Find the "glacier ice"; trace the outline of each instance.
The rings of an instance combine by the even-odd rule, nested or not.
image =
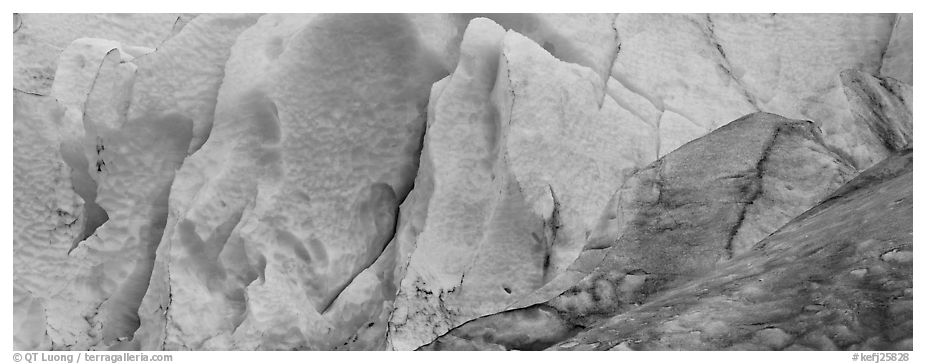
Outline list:
[[[714,288],[704,277],[724,273],[739,283],[752,272],[741,264],[784,258],[761,249],[788,243],[775,232],[814,223],[805,211],[830,211],[842,185],[904,194],[894,178],[890,188],[849,180],[885,160],[896,161],[912,148],[912,14],[13,14],[14,346],[17,350],[261,350],[568,349],[598,347],[614,324],[661,336],[675,344],[615,344],[612,348],[712,348],[708,336],[722,333],[731,322],[716,318],[700,327],[706,341],[675,339],[670,318],[654,318],[655,327],[643,328],[621,322],[650,312],[650,296],[684,283]],[[784,320],[781,329],[759,330],[733,348],[883,348],[904,347],[906,311],[897,308],[898,332],[878,333],[852,326],[868,338],[832,342],[829,325],[797,335]],[[685,316],[723,308],[686,302]],[[908,272],[902,262],[894,281],[901,286]],[[798,269],[818,260],[811,256],[788,266]],[[838,283],[847,293],[856,289],[845,280]],[[737,313],[754,310],[737,302]]]

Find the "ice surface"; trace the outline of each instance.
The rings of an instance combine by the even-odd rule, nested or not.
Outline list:
[[[47,95],[54,82],[59,54],[73,41],[80,38],[93,38],[106,39],[131,47],[142,47],[135,53],[143,53],[145,48],[152,49],[168,38],[181,16],[177,14],[15,14],[13,40],[14,38],[14,88],[26,92]]]
[[[898,80],[909,85],[913,86],[912,47],[913,28],[912,14],[897,14],[895,18],[890,40],[888,47],[885,51],[882,61],[880,72],[880,76],[887,76]]]
[[[577,333],[574,314],[612,302],[630,302],[664,286],[652,283],[659,266],[673,274],[706,274],[718,259],[734,271],[740,259],[754,259],[755,244],[808,209],[855,174],[912,148],[912,14],[14,14],[14,345],[18,350],[185,349],[540,349]],[[823,338],[801,340],[791,329],[761,329],[743,348],[825,347]],[[758,110],[756,118],[775,120],[762,127],[723,126]],[[693,229],[683,223],[701,219],[713,220],[713,229]],[[706,336],[726,330],[722,322],[701,327]],[[886,262],[905,262],[904,249],[884,256]],[[651,246],[619,237],[648,235]],[[854,266],[852,277],[882,274]],[[601,334],[580,333],[581,348]],[[715,199],[689,200],[698,191]],[[619,349],[640,348],[626,341]]]
[[[643,122],[608,100],[603,106],[598,104],[603,84],[600,77],[587,68],[559,61],[534,42],[485,18],[471,20],[463,39],[459,64],[438,97],[431,99],[433,109],[423,155],[434,169],[418,173],[433,173],[434,187],[427,205],[426,218],[399,291],[396,306],[401,307],[392,318],[391,345],[400,350],[420,346],[454,326],[474,318],[499,311],[558,276],[578,255],[587,233],[611,191],[618,186],[625,172],[655,159]]]
[[[14,159],[13,202],[14,242],[13,269],[15,326],[19,328],[13,344],[18,349],[52,349],[52,341],[68,334],[61,321],[78,321],[80,316],[61,320],[57,312],[45,313],[56,291],[61,290],[69,268],[67,252],[81,233],[84,201],[74,189],[70,168],[59,152],[61,139],[57,132],[63,114],[53,98],[14,91],[13,109]]]
[[[393,235],[398,205],[411,187],[415,173],[429,85],[439,77],[438,68],[422,55],[416,34],[406,16],[318,15],[265,16],[239,36],[227,64],[211,133],[200,151],[187,160],[175,183],[170,199],[178,201],[162,246],[170,288],[166,320],[164,347],[217,348],[233,345],[244,348],[331,348],[342,343],[330,330],[341,329],[350,316],[323,316],[349,283],[377,259]]]
[[[475,320],[453,331],[434,344],[450,349],[461,346],[460,341],[473,345],[497,344],[509,349],[543,348],[571,336],[575,331],[643,303],[652,295],[680,280],[709,272],[720,262],[736,259],[790,220],[818,203],[856,173],[855,169],[823,144],[817,129],[810,122],[790,120],[771,114],[755,113],[736,120],[684,146],[633,174],[615,193],[581,254],[570,269],[589,273],[555,295],[545,297],[548,302]],[[547,332],[549,336],[537,335],[536,331]]]

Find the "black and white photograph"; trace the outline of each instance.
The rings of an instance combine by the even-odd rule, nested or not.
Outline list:
[[[34,363],[93,362],[182,361],[184,352],[363,351],[570,351],[722,352],[837,351],[827,362],[909,362],[913,360],[913,12],[671,12],[454,12],[224,12],[212,12],[12,12],[12,145],[10,238],[12,361]],[[613,352],[600,360],[629,361]]]

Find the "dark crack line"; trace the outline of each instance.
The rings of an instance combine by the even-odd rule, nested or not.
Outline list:
[[[843,81],[847,95],[851,92],[853,98],[858,98],[875,107],[869,107],[874,119],[860,116],[871,133],[877,137],[885,148],[893,153],[903,150],[909,143],[908,138],[894,118],[890,116],[890,111],[885,111],[893,106],[891,101],[899,101],[905,103],[886,82],[883,78],[875,77],[881,90],[878,90],[862,79],[863,75],[851,79],[847,82]],[[889,97],[881,96],[885,92]]]
[[[896,31],[896,27],[899,21],[900,14],[894,14],[891,20],[890,32],[888,35],[887,41],[884,46],[881,50],[879,60],[878,73],[880,77],[881,74],[881,69],[883,68],[886,55],[894,38],[894,32]]]
[[[655,142],[656,154],[656,158],[661,158],[662,147],[661,138],[662,140],[661,133],[661,122],[662,118],[665,113],[665,110],[662,110],[658,118],[656,118],[655,132],[656,138]]]
[[[163,314],[164,326],[162,331],[164,335],[160,348],[162,351],[166,347],[166,343],[168,336],[169,314],[173,299],[171,278],[170,271],[171,255],[173,239],[168,239],[167,244],[168,244],[165,250],[166,254],[164,265],[168,297],[166,306],[163,306]],[[138,331],[141,327],[139,324],[139,327],[133,335],[133,339],[137,335]],[[155,260],[157,260],[157,256],[156,254]],[[150,290],[150,283],[149,288]]]
[[[398,244],[398,240],[397,235],[400,227],[401,211],[401,207],[412,194],[415,190],[415,185],[414,180],[411,186],[396,206],[395,215],[395,220],[391,239],[383,248],[379,255],[381,256],[384,251],[393,243]],[[427,132],[429,128],[428,121],[429,116],[427,104],[423,109],[424,123],[421,134],[419,137],[419,146],[417,152],[417,165],[415,175],[417,177],[421,168],[421,159],[424,155]],[[390,342],[389,333],[394,331],[396,327],[392,323],[395,312],[395,301],[398,300],[402,280],[400,280],[395,289],[392,309],[385,322],[386,330],[386,342]],[[417,236],[414,242],[415,246],[410,248],[410,252],[408,257],[400,257],[406,260],[403,271],[406,276],[411,262],[411,256],[417,247]],[[344,291],[342,290],[335,298],[332,302],[328,304],[322,312],[323,315]],[[378,257],[369,265],[372,266],[380,258]],[[354,277],[346,287],[353,283]],[[362,273],[366,269],[359,271]],[[432,101],[428,100],[429,104]]]
[[[405,260],[403,272],[403,276],[396,288],[395,296],[393,300],[391,310],[386,321],[386,341],[391,347],[392,342],[390,333],[395,332],[400,328],[406,326],[408,323],[398,324],[393,324],[393,318],[395,315],[396,309],[395,302],[399,300],[400,296],[399,294],[402,289],[402,283],[408,275],[408,270],[410,266],[412,254],[417,249],[417,236],[414,242],[414,246],[410,248],[410,253]]]
[[[553,210],[548,221],[544,221],[544,228],[550,232],[548,239],[544,245],[544,257],[542,269],[542,281],[545,284],[549,282],[548,277],[550,270],[550,263],[554,245],[555,245],[558,232],[562,225],[559,217],[560,203],[552,186],[548,184],[548,188],[553,204]]]
[[[16,21],[16,26],[13,30],[13,34],[15,34],[22,28],[24,23],[22,19],[22,15],[18,13],[13,13],[14,19],[15,23]]]
[[[718,52],[721,57],[722,62],[719,65],[722,70],[733,80],[734,80],[742,91],[742,93],[747,100],[756,110],[761,111],[757,104],[755,97],[748,90],[746,86],[739,78],[734,75],[732,65],[723,47],[717,39],[714,29],[714,23],[710,14],[706,14],[706,21],[707,21],[705,34],[708,38],[708,40],[711,44]]]
[[[393,211],[393,216],[392,231],[388,234],[389,240],[382,247],[373,260],[352,277],[324,307],[320,312],[323,316],[331,308],[343,292],[352,285],[356,278],[369,269],[379,260],[383,253],[387,250],[389,246],[396,242],[397,238],[397,234],[399,230],[401,213],[400,208],[412,193],[415,186],[413,181],[412,185],[405,194],[400,201],[397,202]],[[427,107],[425,107],[423,116],[424,126],[421,133],[419,145],[416,154],[417,165],[415,175],[417,176],[420,167],[421,159],[424,149],[424,143],[427,130]]]
[[[734,250],[733,243],[738,234],[741,227],[744,222],[750,206],[763,194],[763,179],[765,171],[765,164],[778,137],[781,132],[782,126],[780,125],[775,128],[772,135],[763,147],[762,153],[756,165],[756,175],[754,180],[750,183],[755,185],[755,187],[744,203],[740,204],[741,206],[737,220],[731,229],[725,245],[726,254],[728,259],[734,258]]]
[[[389,246],[396,242],[396,236],[399,226],[399,220],[400,216],[399,212],[399,208],[405,199],[395,206],[394,214],[394,218],[392,226],[392,232],[388,235],[390,236],[389,241],[385,244],[383,246],[372,261],[363,268],[358,271],[345,285],[341,287],[337,294],[326,304],[320,313],[323,315],[336,303],[341,294],[349,288],[358,277],[372,267],[382,256]]]
[[[47,96],[49,95],[39,93],[35,91],[27,91],[14,87],[13,86],[13,90],[16,92],[37,96]]]
[[[599,110],[603,107],[605,98],[609,96],[608,91],[608,83],[611,77],[612,70],[621,50],[621,45],[620,36],[616,24],[617,24],[617,20],[620,14],[615,14],[615,15],[611,22],[610,26],[614,33],[614,40],[616,44],[614,51],[607,66],[603,80],[603,86],[602,95],[598,103]]]
[[[513,111],[515,107],[516,95],[514,84],[511,78],[511,71],[510,62],[507,56],[503,50],[501,54],[505,61],[506,69],[506,76],[511,93],[511,103],[508,116],[508,126],[510,127],[513,117]]]
[[[669,209],[666,205],[667,202],[664,196],[664,191],[666,188],[665,184],[666,180],[664,176],[664,166],[665,160],[661,158],[654,163],[656,178],[654,182],[658,194],[657,198],[653,206],[656,207],[661,207],[664,212],[666,217],[672,221],[673,228],[665,229],[660,230],[673,230],[677,228],[681,225],[674,217]]]

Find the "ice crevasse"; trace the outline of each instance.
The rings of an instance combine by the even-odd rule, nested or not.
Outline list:
[[[664,283],[651,264],[669,264],[678,269],[665,275],[700,274],[717,262],[734,265],[758,244],[867,169],[912,147],[912,15],[903,14],[164,14],[144,16],[88,14],[17,14],[14,18],[14,347],[19,350],[139,349],[144,350],[412,350],[422,348],[538,349],[569,339],[588,318],[590,304],[583,301],[603,276],[623,290],[596,318],[624,317],[626,304],[666,285],[644,286],[637,273]],[[659,235],[630,221],[671,219],[673,233]],[[707,205],[705,196],[728,199],[735,209]],[[709,185],[705,171],[734,178]],[[692,223],[710,227],[711,232],[687,230]],[[666,246],[639,245],[642,236]],[[678,206],[700,203],[698,213]],[[555,333],[548,337],[531,337],[539,330]],[[715,165],[692,168],[709,158]]]

